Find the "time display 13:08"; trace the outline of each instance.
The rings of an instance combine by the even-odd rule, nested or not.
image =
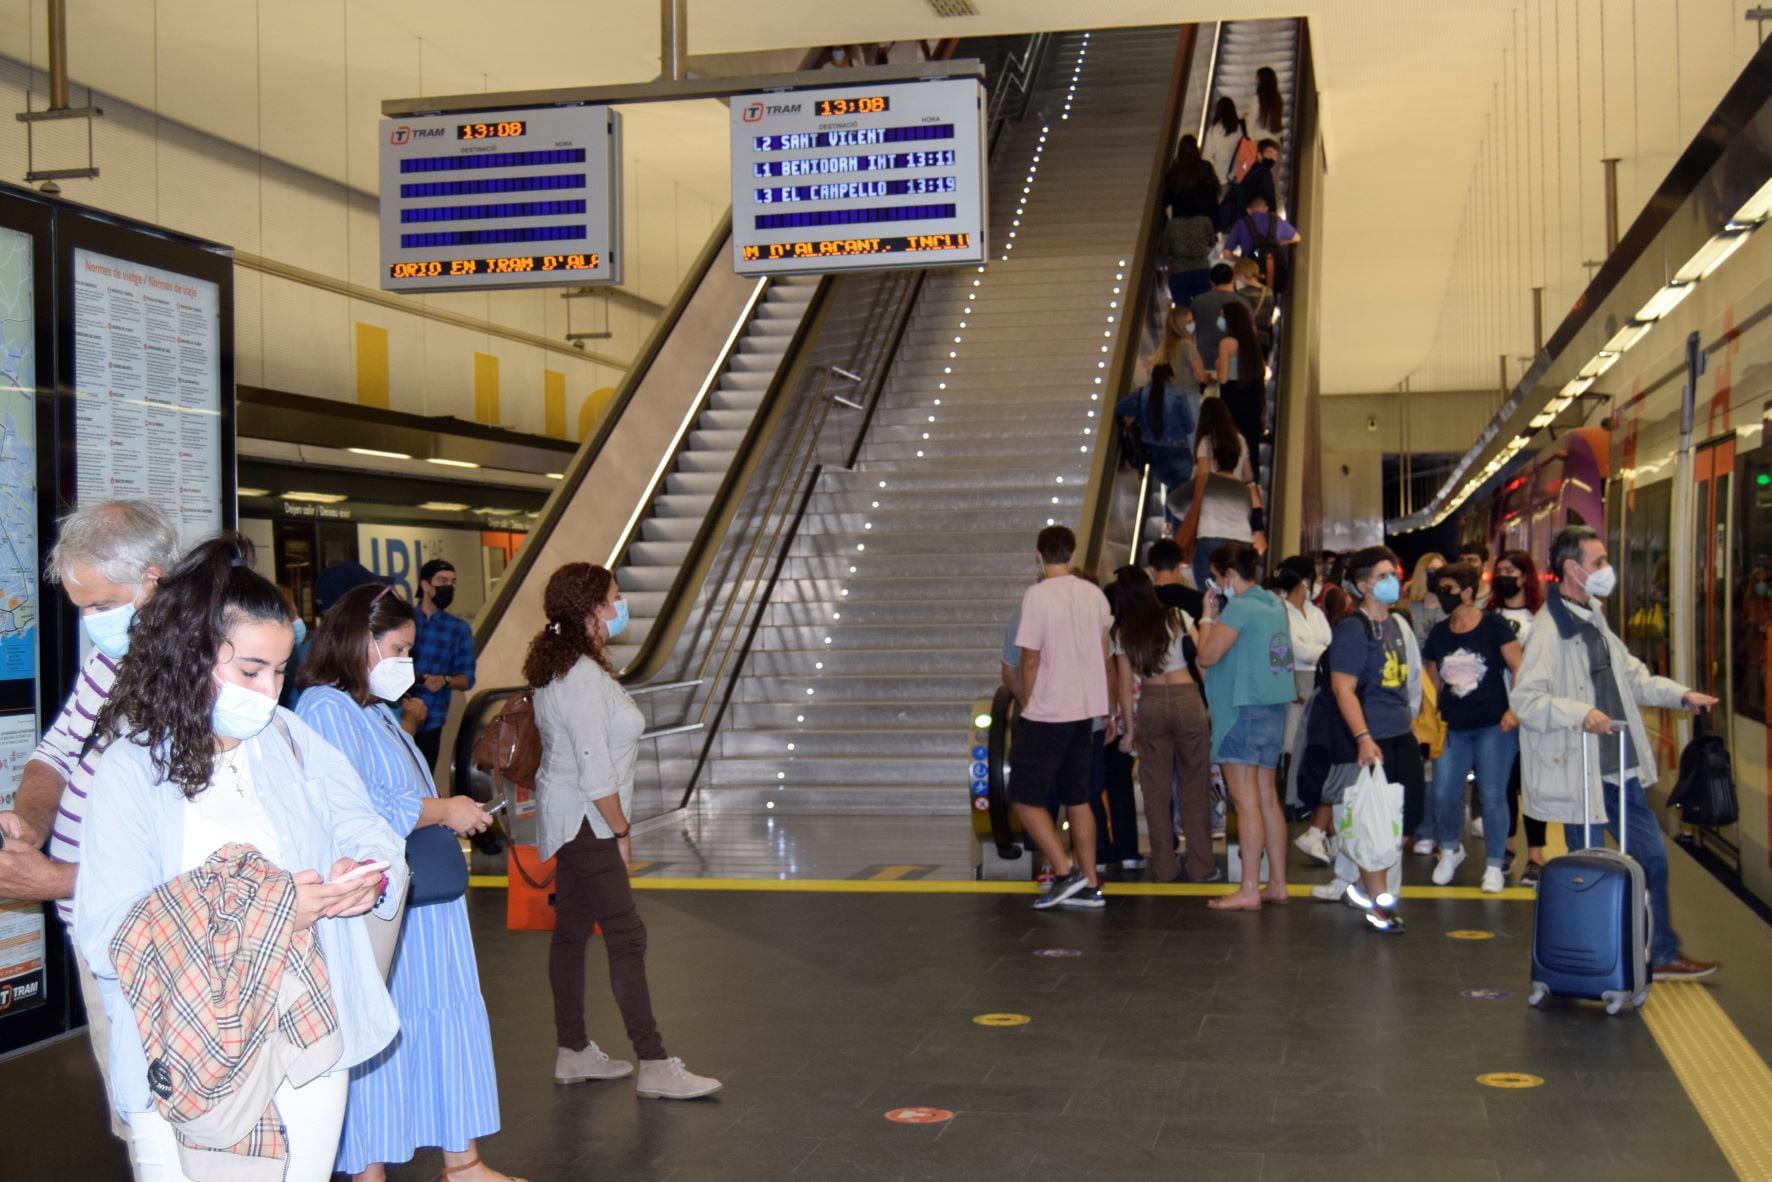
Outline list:
[[[815,114],[821,117],[884,113],[890,109],[890,97],[883,95],[851,97],[818,100],[815,104]]]
[[[468,123],[457,126],[458,140],[474,140],[519,137],[526,134],[527,126],[526,121],[509,120],[494,122]]]

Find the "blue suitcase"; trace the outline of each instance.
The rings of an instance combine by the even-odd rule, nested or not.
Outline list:
[[[1619,1015],[1627,1005],[1639,1007],[1647,1000],[1652,975],[1648,957],[1652,921],[1643,867],[1628,855],[1621,791],[1619,851],[1592,846],[1589,743],[1583,734],[1583,814],[1591,819],[1583,828],[1590,848],[1554,858],[1543,867],[1537,892],[1532,950],[1532,988],[1528,1003],[1537,1006],[1549,995],[1605,1001],[1608,1014]],[[1626,758],[1624,722],[1614,724],[1619,735],[1621,768]]]

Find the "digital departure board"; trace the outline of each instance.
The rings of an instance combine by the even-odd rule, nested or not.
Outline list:
[[[732,220],[735,270],[748,275],[977,263],[985,259],[987,246],[983,84],[965,78],[733,95],[731,102],[733,191]]]
[[[605,106],[578,106],[385,119],[381,121],[381,286],[386,290],[421,291],[619,283],[620,115]]]

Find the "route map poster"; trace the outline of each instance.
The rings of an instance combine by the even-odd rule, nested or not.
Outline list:
[[[145,499],[165,510],[178,525],[182,542],[188,545],[222,528],[220,292],[216,283],[86,250],[75,250],[73,263],[75,359],[77,496],[80,502],[125,498]]]
[[[38,625],[37,462],[35,435],[36,368],[33,259],[34,241],[29,234],[0,227],[0,681],[33,681],[36,675]]]

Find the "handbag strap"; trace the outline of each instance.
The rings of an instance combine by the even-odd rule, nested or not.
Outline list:
[[[538,891],[544,890],[553,885],[557,874],[558,866],[549,872],[544,881],[538,882],[530,876],[524,867],[521,856],[517,852],[517,847],[512,846],[510,861],[519,875],[530,888]]]

